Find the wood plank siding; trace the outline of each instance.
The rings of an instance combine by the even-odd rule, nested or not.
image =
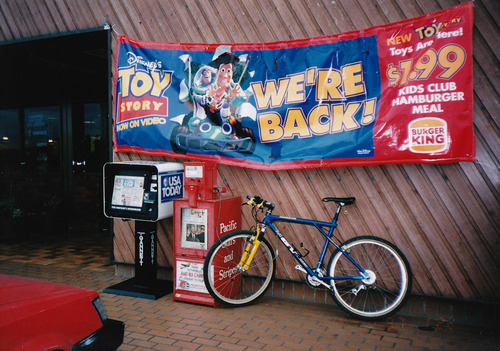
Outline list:
[[[328,220],[334,209],[332,204],[321,203],[320,198],[327,196],[355,196],[358,201],[341,216],[339,236],[344,239],[357,235],[370,234],[389,239],[402,249],[409,260],[414,273],[413,292],[419,294],[500,302],[500,292],[500,64],[500,2],[496,0],[476,0],[473,50],[474,98],[474,129],[477,147],[477,162],[429,165],[414,164],[327,168],[285,171],[261,171],[219,165],[217,181],[235,195],[258,194],[277,204],[276,213],[292,216],[311,217]],[[219,43],[280,41],[340,33],[393,22],[454,6],[465,1],[450,0],[221,0],[109,0],[0,0],[0,43],[51,34],[101,27],[104,20],[113,27],[112,58],[114,67],[117,32],[140,40],[155,41]],[[131,222],[115,221],[114,258],[120,262],[134,262],[133,228]],[[159,265],[172,266],[172,220],[164,220],[159,227]],[[319,238],[311,229],[282,225],[282,229],[297,246],[303,241],[312,254],[318,253]],[[280,250],[277,277],[294,280],[303,280],[303,274],[293,269],[289,255]],[[173,160],[165,158],[122,153],[114,155],[115,161],[138,160]],[[243,228],[253,226],[249,211],[243,208]]]

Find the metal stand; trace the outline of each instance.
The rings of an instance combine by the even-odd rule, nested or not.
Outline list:
[[[109,287],[104,290],[105,293],[109,293],[155,300],[173,291],[173,282],[171,281],[157,279],[157,222],[137,221],[135,223],[135,277]]]

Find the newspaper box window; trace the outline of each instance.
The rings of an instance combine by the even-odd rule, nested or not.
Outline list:
[[[207,243],[207,234],[206,230],[207,226],[207,217],[208,209],[182,208],[181,211],[181,247],[197,249],[208,250]]]

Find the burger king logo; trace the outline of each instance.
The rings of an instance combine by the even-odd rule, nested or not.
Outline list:
[[[432,153],[442,151],[448,149],[448,140],[447,123],[443,119],[431,117],[424,118],[420,118],[412,121],[408,127],[410,144],[409,142],[409,148],[411,152],[420,153]]]

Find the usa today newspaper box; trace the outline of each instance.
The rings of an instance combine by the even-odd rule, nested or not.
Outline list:
[[[106,163],[103,170],[104,198],[104,213],[107,217],[128,220],[135,220],[135,277],[105,289],[104,292],[150,299],[156,299],[173,291],[172,281],[157,280],[157,221],[173,216],[173,199],[183,198],[184,170],[183,163],[135,161],[129,162],[116,162]]]

